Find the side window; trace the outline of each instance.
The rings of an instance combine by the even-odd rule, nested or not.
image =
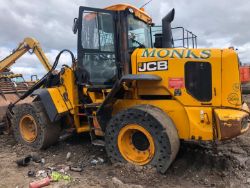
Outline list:
[[[113,20],[112,15],[105,13],[99,13],[99,25],[100,43],[100,50],[103,51],[107,51],[114,52],[114,37]]]
[[[212,79],[211,64],[207,62],[187,62],[185,65],[185,85],[187,92],[195,98],[200,101],[206,102],[211,100],[212,98]]]
[[[107,13],[100,13],[88,11],[83,13],[82,24],[82,36],[81,34],[82,47],[85,49],[90,49],[103,51],[108,52],[114,52],[114,33],[113,20],[112,15],[111,15]]]
[[[81,36],[82,46],[84,49],[99,49],[99,42],[98,25],[98,16],[96,12],[85,12],[83,13],[82,24],[82,32]]]

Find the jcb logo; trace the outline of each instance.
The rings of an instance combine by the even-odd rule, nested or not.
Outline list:
[[[168,61],[159,61],[155,62],[152,62],[138,63],[138,72],[144,72],[157,71],[168,70]]]

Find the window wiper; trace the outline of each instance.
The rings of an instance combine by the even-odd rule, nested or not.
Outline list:
[[[140,45],[137,47],[141,48],[145,48],[145,45],[136,40],[135,37],[136,37],[134,33],[131,32],[129,36],[128,34],[129,39],[133,40],[131,41],[138,44]]]
[[[129,39],[133,40],[131,41],[136,43],[140,45],[137,47],[144,48],[145,48],[145,45],[136,40],[132,38]]]

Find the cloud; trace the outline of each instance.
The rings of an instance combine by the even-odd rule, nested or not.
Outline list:
[[[69,0],[58,0],[36,1],[32,3],[28,0],[17,1],[11,0],[0,0],[0,21],[1,25],[0,32],[0,46],[8,46],[13,47],[26,36],[32,36],[38,39],[46,50],[51,49],[61,49],[65,48],[76,49],[76,36],[71,32],[73,18],[78,16],[78,10],[79,6],[88,6],[101,8],[121,2],[116,0],[103,1],[93,0],[94,1],[80,0],[71,1]],[[160,24],[163,16],[172,8],[176,8],[176,17],[173,24],[175,26],[183,26],[197,34],[199,37],[199,45],[210,46],[209,40],[215,40],[223,38],[230,38],[229,44],[239,46],[245,44],[250,37],[250,32],[248,32],[250,12],[250,0],[241,0],[241,3],[235,0],[214,0],[206,1],[192,0],[188,1],[178,0],[154,0],[145,7],[147,12],[152,16],[155,23]],[[148,1],[142,0],[137,1],[127,0],[126,2],[139,7]]]
[[[0,0],[0,21],[1,25],[0,30],[0,58],[4,57],[10,53],[12,49],[16,47],[20,41],[27,36],[37,38],[52,63],[59,51],[66,48],[71,50],[76,51],[77,44],[76,35],[73,34],[71,28],[72,28],[73,18],[77,17],[79,6],[87,6],[101,8],[114,4],[120,3],[125,1],[111,0],[107,1],[95,0],[90,1],[88,0],[57,0],[37,1],[23,0],[19,1],[9,0]],[[172,8],[176,8],[176,15],[172,26],[182,26],[198,35],[198,41],[199,47],[213,47],[226,48],[229,46],[234,46],[239,49],[238,51],[244,63],[250,63],[249,57],[250,55],[250,34],[249,30],[250,16],[250,1],[248,0],[233,0],[212,0],[208,1],[192,0],[187,1],[179,0],[154,0],[145,7],[147,12],[151,15],[156,24],[160,24],[162,19]],[[19,60],[17,64],[13,66],[14,70],[21,73],[26,74],[36,73],[40,75],[44,73],[42,67],[34,55],[30,56],[27,54]],[[139,7],[149,0],[127,0],[126,2]]]
[[[39,78],[41,78],[47,71],[43,66],[38,59],[35,54],[32,54],[26,53],[19,59],[16,62],[11,68],[12,71],[16,73],[23,74],[24,77],[29,80],[31,75],[38,75]],[[71,58],[68,53],[67,55],[66,52],[64,55],[63,53],[59,61],[58,68],[59,69],[65,64],[70,66],[71,64]],[[49,60],[50,63],[53,64],[55,59],[59,52],[58,50],[51,50],[45,53],[45,54]],[[3,47],[0,47],[0,60],[7,56],[11,53],[11,50],[7,48]]]

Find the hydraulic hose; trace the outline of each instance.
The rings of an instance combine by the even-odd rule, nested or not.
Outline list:
[[[68,52],[71,55],[72,63],[76,62],[76,60],[73,53],[69,50],[67,49],[63,49],[65,50],[60,51],[55,60],[51,69],[36,83],[27,91],[16,101],[15,102],[10,104],[8,108],[9,108],[10,111],[14,106],[16,104],[20,101],[24,99],[29,96],[29,95],[33,93],[33,91],[34,91],[39,88],[43,85],[44,85],[47,80],[56,68],[59,62],[59,60],[61,56],[64,52]]]

